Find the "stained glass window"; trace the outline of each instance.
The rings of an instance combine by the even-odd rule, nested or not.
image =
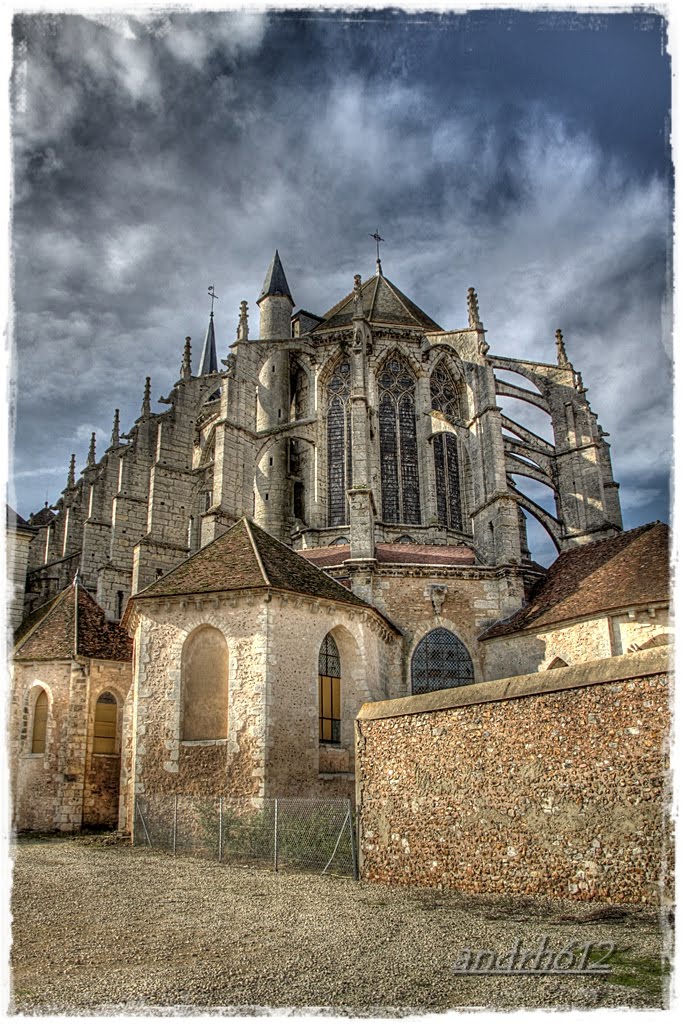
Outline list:
[[[382,514],[384,522],[419,524],[421,520],[415,406],[415,378],[407,363],[400,356],[394,356],[386,362],[379,376],[379,420],[382,493]]]
[[[47,694],[42,689],[35,702],[34,709],[31,751],[33,753],[44,753],[46,744],[46,735],[49,704]]]
[[[447,367],[442,362],[437,365],[433,371],[430,384],[432,409],[440,411],[451,422],[462,419],[462,414],[459,389]]]
[[[474,677],[472,661],[464,644],[449,630],[439,627],[428,633],[417,645],[412,658],[411,673],[412,693],[417,694],[474,683]]]
[[[455,530],[463,530],[462,512],[460,490],[460,479],[457,440],[452,434],[439,433],[434,436],[433,446],[436,486],[436,497],[438,520],[440,524]]]
[[[341,721],[341,680],[340,659],[337,645],[331,634],[326,634],[320,649],[318,666],[319,680],[319,743],[339,744],[341,739],[340,735]]]
[[[351,434],[350,397],[350,362],[342,361],[334,371],[328,386],[329,398],[327,420],[328,467],[328,526],[346,525],[349,521],[347,491],[352,485]]]

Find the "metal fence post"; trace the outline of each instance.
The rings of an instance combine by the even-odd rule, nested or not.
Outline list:
[[[357,852],[356,843],[356,823],[350,799],[348,801],[348,811],[350,831],[353,874],[355,880],[357,881],[359,877]]]
[[[223,818],[223,800],[221,795],[219,801],[219,831],[218,854],[218,861],[221,862],[222,858],[223,826],[222,828]]]
[[[278,799],[275,797],[274,808],[274,869],[276,873],[278,870]]]
[[[177,827],[178,807],[178,796],[179,795],[175,794],[174,799],[174,808],[173,831],[173,854],[175,857],[176,851]]]

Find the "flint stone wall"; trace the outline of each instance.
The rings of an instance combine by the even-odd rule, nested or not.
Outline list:
[[[455,888],[470,893],[538,894],[579,899],[657,904],[666,888],[668,735],[669,725],[669,648],[658,649],[536,674],[363,706],[356,722],[356,767],[360,829],[361,877],[371,881]]]

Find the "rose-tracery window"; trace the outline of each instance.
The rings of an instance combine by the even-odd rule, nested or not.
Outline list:
[[[352,485],[351,434],[350,397],[350,363],[345,359],[336,368],[329,382],[328,389],[329,396],[327,418],[328,470],[328,526],[344,525],[349,522],[347,491]]]
[[[379,376],[379,418],[382,500],[382,513],[385,522],[419,524],[421,520],[415,406],[415,378],[406,361],[397,355],[388,359]]]

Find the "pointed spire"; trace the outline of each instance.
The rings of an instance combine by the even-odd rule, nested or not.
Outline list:
[[[567,356],[564,343],[562,330],[557,329],[555,333],[555,342],[557,350],[557,365],[561,367],[566,367],[570,365]]]
[[[214,373],[218,371],[214,324],[214,315],[212,311],[209,318],[209,322],[203,347],[198,372],[198,376],[202,376],[210,373]]]
[[[94,431],[91,436],[86,466],[89,468],[93,468],[96,464],[96,436]]]
[[[70,462],[67,480],[67,488],[71,488],[75,487],[76,459],[75,453],[71,453]]]
[[[477,293],[473,287],[469,287],[467,295],[467,306],[469,327],[473,329],[480,330],[484,328],[480,318]]]
[[[294,301],[290,291],[279,255],[278,250],[276,250],[267,272],[261,293],[257,302],[259,304],[266,298],[272,296],[283,296],[288,297],[293,306]]]
[[[237,331],[237,341],[247,341],[249,328],[248,323],[248,306],[246,301],[242,300],[240,304],[240,313]]]
[[[181,379],[186,380],[191,378],[191,336],[186,336],[180,373]]]
[[[141,412],[143,417],[146,418],[150,416],[151,412],[151,377],[146,377],[143,401]]]
[[[120,446],[120,426],[119,409],[115,409],[111,435],[110,448],[114,448]]]

